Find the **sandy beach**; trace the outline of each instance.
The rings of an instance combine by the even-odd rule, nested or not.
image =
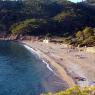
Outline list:
[[[94,83],[95,81],[95,54],[89,53],[83,51],[79,51],[74,49],[69,49],[63,45],[51,43],[46,43],[35,41],[37,42],[27,41],[21,41],[24,43],[28,45],[34,49],[37,53],[41,55],[42,58],[52,66],[56,73],[58,77],[59,77],[64,81],[66,81],[69,86],[70,87],[75,86],[73,85],[77,84],[81,86],[87,86]],[[80,80],[76,79],[80,77],[81,78]]]

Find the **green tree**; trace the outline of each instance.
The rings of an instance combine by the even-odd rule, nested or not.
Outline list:
[[[76,38],[79,40],[84,40],[84,35],[82,31],[78,31],[76,34]]]
[[[90,38],[88,37],[94,36],[94,33],[93,28],[89,27],[86,27],[83,31],[85,39]]]
[[[95,36],[90,36],[90,37],[84,40],[82,44],[88,46],[95,46]]]
[[[15,35],[19,36],[26,33],[29,33],[37,29],[43,24],[47,23],[46,20],[40,19],[27,19],[27,20],[17,23],[11,26],[10,30],[13,35]]]

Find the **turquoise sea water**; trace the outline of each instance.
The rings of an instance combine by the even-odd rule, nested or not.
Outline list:
[[[53,82],[55,81],[56,77],[52,72],[47,69],[46,64],[42,63],[42,60],[32,53],[28,51],[25,47],[20,44],[16,42],[8,41],[0,41],[0,95],[40,95],[42,93],[50,91],[57,85],[55,84],[51,85],[51,83],[49,84],[47,83],[51,80]],[[49,90],[48,87],[50,84],[51,88]],[[59,86],[58,84],[57,87]],[[63,87],[62,88],[63,90]]]

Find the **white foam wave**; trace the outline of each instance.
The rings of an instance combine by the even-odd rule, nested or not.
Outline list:
[[[48,63],[43,60],[43,63],[45,63],[48,69],[53,72],[53,70],[49,65]]]
[[[38,53],[32,48],[26,45],[23,46],[32,53],[36,55],[40,58],[40,54]]]
[[[39,53],[38,53],[32,48],[27,45],[24,44],[24,47],[32,53],[38,55],[39,58],[41,58]],[[42,58],[42,62],[45,63],[47,68],[56,75],[56,74],[46,61],[45,62]]]

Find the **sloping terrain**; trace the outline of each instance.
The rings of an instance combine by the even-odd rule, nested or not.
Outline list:
[[[0,1],[0,31],[6,31],[7,33],[11,33],[12,30],[9,28],[11,27],[15,25],[15,24],[20,26],[19,24],[24,22],[24,21],[28,22],[26,21],[32,19],[40,20],[38,19],[43,19],[48,23],[41,24],[40,30],[38,26],[38,28],[34,28],[31,30],[27,30],[29,35],[35,35],[33,34],[40,35],[40,34],[43,35],[50,34],[52,36],[68,36],[66,35],[74,36],[76,32],[83,30],[86,26],[95,28],[95,9],[92,7],[86,4],[82,3],[78,3],[76,4],[69,1],[59,0],[31,0],[26,0],[24,1]],[[36,33],[31,33],[33,29]],[[24,33],[24,34],[28,34],[24,31],[23,29]],[[30,28],[26,28],[26,29],[30,29],[31,27]],[[26,24],[29,26],[32,26],[30,25]],[[18,33],[20,32],[18,31],[17,31]],[[39,29],[39,34],[38,32]]]

